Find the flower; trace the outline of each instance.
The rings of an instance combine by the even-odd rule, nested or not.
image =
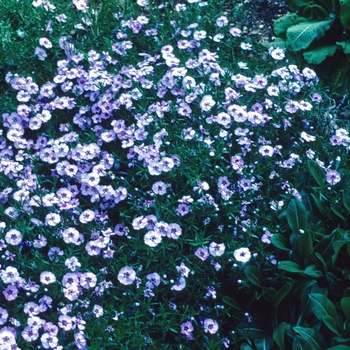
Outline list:
[[[204,332],[206,333],[215,334],[218,330],[219,327],[217,322],[215,320],[208,318],[210,319],[205,319],[203,324],[204,328]]]
[[[5,240],[8,244],[13,245],[18,245],[22,240],[22,236],[21,232],[15,229],[11,229],[11,230],[7,232],[5,236]]]
[[[53,273],[48,271],[45,271],[40,274],[40,279],[41,283],[45,284],[46,285],[53,283],[56,281],[56,277]]]
[[[209,253],[207,248],[199,248],[195,251],[195,255],[201,260],[204,261],[209,257]]]
[[[251,256],[251,254],[248,248],[240,248],[234,251],[234,258],[238,261],[244,263],[248,262],[250,260]]]
[[[156,247],[162,240],[162,236],[157,232],[150,230],[152,231],[149,231],[145,234],[144,239],[145,244],[151,247]]]
[[[193,338],[192,333],[194,329],[194,328],[191,321],[186,321],[180,325],[181,330],[181,334],[187,335],[186,336],[188,340],[192,340]]]
[[[171,289],[172,290],[179,291],[183,290],[186,286],[186,282],[185,278],[181,277],[174,283],[174,284]]]
[[[136,273],[131,267],[127,266],[126,266],[122,268],[121,268],[118,274],[118,278],[119,282],[125,285],[129,285],[133,283],[135,281],[136,277]]]
[[[218,257],[223,255],[225,251],[225,245],[224,243],[218,244],[214,242],[212,242],[209,247],[209,251],[211,255],[216,256]]]
[[[326,180],[329,184],[334,185],[340,182],[341,181],[341,177],[339,173],[335,170],[327,170],[326,176]]]
[[[272,58],[276,60],[280,60],[284,59],[285,55],[284,50],[280,48],[271,48],[270,47],[269,52]]]

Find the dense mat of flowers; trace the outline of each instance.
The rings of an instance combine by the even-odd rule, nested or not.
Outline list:
[[[58,43],[51,42],[49,25],[39,38],[34,53],[43,63],[54,49],[59,53],[57,68],[50,80],[38,83],[31,76],[8,72],[5,80],[12,88],[13,108],[2,114],[0,149],[1,205],[0,239],[1,265],[0,349],[25,349],[42,347],[46,349],[110,349],[172,344],[206,344],[207,348],[229,347],[236,342],[236,324],[252,322],[252,311],[247,309],[230,309],[223,298],[247,284],[242,271],[247,263],[263,268],[275,269],[278,259],[270,245],[270,237],[279,230],[278,214],[290,198],[301,198],[296,182],[308,159],[314,159],[322,167],[329,187],[342,180],[336,166],[350,141],[347,130],[338,127],[330,113],[323,113],[321,93],[315,89],[318,79],[314,71],[285,62],[284,50],[273,48],[268,52],[272,71],[261,72],[246,59],[253,47],[241,37],[241,30],[220,14],[209,23],[194,19],[193,13],[204,13],[208,4],[202,1],[189,0],[173,7],[171,20],[164,15],[168,5],[154,6],[151,11],[147,0],[139,0],[134,4],[140,15],[115,12],[115,33],[111,33],[109,50],[99,52],[93,47],[84,52],[70,35],[61,36]],[[87,15],[91,10],[85,0],[72,0],[81,20],[75,30],[88,30],[91,23]],[[65,14],[57,13],[55,5],[45,0],[37,0],[31,4],[53,16],[51,21],[65,22]],[[162,29],[167,26],[173,37],[162,37]],[[333,152],[322,153],[323,144],[328,144]],[[228,53],[232,64],[226,65]]]

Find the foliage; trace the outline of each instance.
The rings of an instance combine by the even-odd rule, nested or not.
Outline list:
[[[319,78],[311,68],[298,68],[279,47],[263,52],[242,35],[239,8],[231,19],[219,12],[228,1],[168,1],[127,0],[83,1],[0,1],[2,43],[1,70],[0,184],[0,349],[7,349],[196,349],[200,347],[207,349],[349,349],[349,244],[350,174],[348,167],[350,138],[348,121],[337,112],[328,96],[330,90],[318,88]]]
[[[271,45],[277,45],[281,47],[285,47],[292,52],[301,53],[306,62],[313,65],[320,76],[324,78],[328,78],[327,83],[331,83],[333,90],[345,92],[348,88],[349,80],[350,62],[348,54],[350,53],[350,1],[346,0],[337,0],[331,1],[317,0],[313,1],[293,0],[285,0],[286,4],[291,8],[292,12],[276,20],[274,26],[275,34],[280,38]]]

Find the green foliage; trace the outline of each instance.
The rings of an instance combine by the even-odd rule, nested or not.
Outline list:
[[[274,26],[275,34],[279,37],[273,42],[266,45],[286,48],[292,52],[301,54],[304,60],[309,64],[315,65],[315,69],[321,77],[325,78],[334,90],[343,93],[349,88],[348,83],[350,68],[347,55],[350,53],[349,41],[350,37],[350,0],[335,0],[331,1],[321,0],[306,1],[300,0],[286,0],[286,4],[294,11],[276,20]],[[338,78],[340,73],[341,79]]]

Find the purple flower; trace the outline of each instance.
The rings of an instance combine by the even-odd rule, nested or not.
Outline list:
[[[122,268],[121,268],[118,274],[118,278],[119,282],[125,285],[129,285],[133,283],[135,281],[136,277],[136,273],[131,267],[127,266],[126,266]]]
[[[219,327],[217,322],[215,320],[211,319],[205,319],[204,322],[203,327],[204,325],[204,330],[206,333],[215,334],[218,330]]]
[[[204,261],[209,257],[209,253],[207,249],[208,248],[199,248],[195,251],[195,255],[201,260]]]
[[[341,181],[341,177],[339,173],[335,170],[328,170],[326,174],[326,180],[329,184],[334,185],[340,182]]]
[[[181,334],[184,334],[188,340],[192,340],[193,338],[192,333],[194,329],[191,321],[186,321],[188,322],[183,323],[180,325],[181,329]]]

